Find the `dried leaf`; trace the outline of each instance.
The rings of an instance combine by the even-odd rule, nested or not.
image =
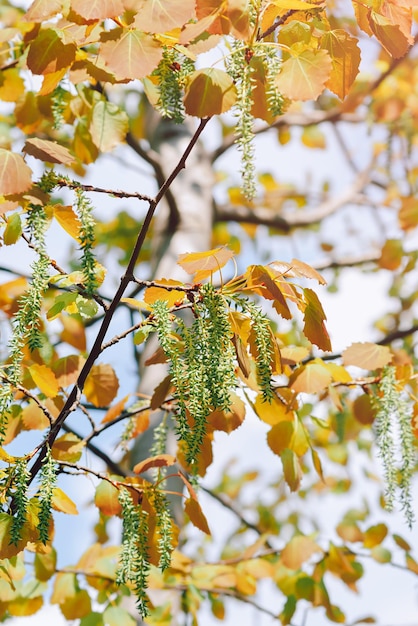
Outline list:
[[[183,26],[188,22],[195,17],[195,0],[142,0],[138,8],[134,23],[136,27],[146,32],[153,33],[163,33]]]
[[[304,311],[304,325],[303,332],[310,342],[316,345],[322,350],[327,351],[332,351],[331,343],[325,324],[326,317],[321,304],[315,292],[309,288],[305,288],[303,291],[304,297],[306,301],[306,307]]]
[[[91,21],[101,20],[118,16],[124,13],[125,10],[123,0],[71,0],[71,7],[75,13],[83,17],[86,22]]]

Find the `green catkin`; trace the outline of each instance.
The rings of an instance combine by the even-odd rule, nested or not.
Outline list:
[[[257,380],[262,393],[263,400],[269,402],[273,399],[274,395],[271,383],[272,377],[272,368],[271,364],[273,356],[272,338],[269,321],[259,308],[252,302],[246,301],[243,309],[248,312],[251,318],[252,328],[254,332],[255,344],[257,351],[256,366]]]
[[[394,366],[388,366],[383,369],[383,375],[378,385],[379,395],[373,399],[376,410],[375,426],[376,440],[380,457],[382,461],[385,481],[385,505],[388,511],[393,510],[397,490],[400,492],[399,499],[408,525],[412,527],[414,516],[412,505],[411,483],[415,458],[411,420],[411,408],[397,388],[396,383],[395,370]],[[395,440],[395,432],[399,437],[399,445],[397,450]],[[398,468],[397,455],[401,458],[401,464]]]
[[[10,543],[16,546],[22,537],[22,530],[27,518],[27,511],[29,503],[28,492],[28,488],[30,476],[27,466],[27,461],[24,459],[18,459],[15,464],[13,480],[13,491],[12,495],[14,506],[14,510],[13,519],[10,531]]]
[[[156,107],[164,118],[172,119],[176,123],[180,123],[184,122],[185,116],[185,110],[183,100],[183,93],[184,87],[187,77],[194,69],[194,63],[189,59],[172,48],[164,48],[163,57],[153,75],[158,77],[159,81],[158,89],[159,91],[159,98]]]
[[[95,244],[95,221],[93,215],[93,208],[90,201],[86,197],[84,193],[80,188],[76,188],[75,192],[76,198],[76,209],[80,224],[79,237],[82,255],[81,258],[81,265],[84,277],[83,283],[87,294],[92,295],[97,287],[98,283],[96,276],[96,261],[93,253],[93,249]]]
[[[122,509],[123,531],[122,551],[116,577],[117,584],[124,584],[129,583],[133,584],[137,600],[137,607],[140,614],[143,619],[147,617],[148,613],[148,602],[146,592],[148,584],[148,577],[150,569],[150,565],[148,553],[148,513],[142,509],[141,505],[135,505],[128,491],[124,488],[120,490],[119,499]]]
[[[172,525],[168,501],[162,492],[156,491],[154,498],[154,504],[157,520],[158,542],[158,549],[160,554],[159,565],[160,569],[163,571],[169,567],[171,563],[172,543]]]
[[[18,384],[21,372],[21,364],[24,346],[27,345],[31,351],[42,347],[43,341],[40,329],[41,323],[41,311],[43,296],[48,287],[49,281],[49,268],[50,260],[46,252],[45,235],[48,225],[48,219],[44,208],[40,205],[30,205],[27,216],[26,227],[27,232],[37,256],[32,265],[32,281],[24,295],[19,299],[19,307],[13,321],[12,335],[8,345],[9,349],[9,363],[5,371],[9,382],[4,383],[0,392],[0,442],[4,440],[10,408],[14,395],[12,386]]]
[[[52,515],[52,501],[53,493],[57,483],[57,467],[49,449],[44,459],[40,475],[40,485],[38,494],[39,508],[39,523],[38,528],[40,541],[45,544],[49,538],[49,528]]]

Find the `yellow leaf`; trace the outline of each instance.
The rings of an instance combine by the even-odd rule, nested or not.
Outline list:
[[[382,523],[369,527],[364,533],[364,547],[369,549],[374,547],[380,545],[388,533],[388,529],[386,525]]]
[[[254,409],[258,417],[264,422],[271,425],[275,425],[283,421],[292,421],[294,418],[294,412],[283,402],[276,395],[273,397],[271,402],[267,402],[263,401],[262,394],[258,394],[254,405]]]
[[[320,547],[312,538],[302,535],[298,535],[293,537],[285,547],[281,553],[281,560],[286,567],[293,570],[297,570],[314,554],[323,551]]]
[[[122,509],[118,499],[119,490],[106,480],[101,480],[96,489],[94,500],[95,504],[102,513],[107,516],[112,517],[120,514]]]
[[[70,206],[65,206],[58,204],[53,206],[53,210],[54,216],[57,221],[64,230],[74,239],[78,241],[79,240],[80,222],[72,207]]]
[[[42,430],[50,426],[50,422],[44,413],[38,405],[34,401],[30,400],[28,404],[23,408],[21,416],[22,422],[25,430]]]
[[[290,385],[293,390],[297,392],[310,393],[317,393],[327,387],[332,381],[331,373],[324,363],[319,360],[315,360],[302,367],[298,368],[290,378]]]
[[[44,394],[48,397],[51,398],[55,397],[58,393],[59,389],[59,385],[54,373],[50,368],[44,365],[32,364],[28,369],[31,376],[35,384],[40,390]]]
[[[78,511],[75,503],[59,488],[57,487],[53,489],[52,500],[52,507],[57,511],[72,515],[77,515]]]
[[[371,370],[378,369],[383,367],[392,361],[393,355],[389,347],[369,342],[357,342],[352,344],[342,352],[342,359],[345,366],[350,365],[360,367],[364,369]]]
[[[77,462],[79,459],[85,446],[85,443],[72,433],[68,433],[58,438],[54,443],[51,452],[54,459],[58,461]]]
[[[170,309],[175,303],[180,302],[185,298],[185,292],[178,289],[168,290],[164,288],[165,284],[169,287],[181,286],[184,284],[179,281],[168,279],[163,279],[158,281],[158,285],[148,287],[145,291],[144,296],[144,300],[146,304],[150,305],[159,300],[165,301]]]
[[[112,402],[116,395],[119,387],[119,381],[112,367],[108,364],[93,365],[84,387],[84,393],[88,401],[97,407],[103,407],[108,405]]]
[[[223,113],[229,110],[236,101],[236,89],[232,78],[225,71],[214,68],[205,68],[207,69],[197,70],[191,74],[187,85],[185,91],[184,103],[187,114],[203,118],[209,117]]]
[[[214,273],[220,270],[233,256],[233,252],[226,247],[223,247],[203,252],[187,253],[179,255],[178,263],[188,274],[195,274],[195,282],[200,282]]]
[[[413,40],[410,35],[411,34],[406,35],[397,23],[394,23],[385,16],[372,10],[368,14],[368,20],[370,28],[373,33],[382,45],[392,57],[397,58],[404,56],[410,47]]]
[[[27,57],[27,64],[29,69],[35,74],[45,74],[54,73],[71,66],[75,59],[77,47],[74,41],[67,40],[66,32],[55,28],[47,28],[40,31],[38,35],[32,40]]]
[[[206,518],[203,513],[198,501],[192,498],[188,498],[185,503],[185,511],[193,525],[205,533],[211,536],[211,534]]]
[[[289,449],[286,449],[281,452],[280,457],[282,462],[285,480],[291,490],[292,491],[296,491],[300,484],[302,476],[302,470],[297,456],[294,451]]]
[[[292,56],[283,62],[280,73],[275,80],[276,85],[280,92],[291,100],[316,100],[323,91],[331,73],[332,65],[328,52],[324,50],[300,50],[296,48],[290,50]]]

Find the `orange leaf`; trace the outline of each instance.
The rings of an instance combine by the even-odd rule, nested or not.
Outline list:
[[[194,499],[190,498],[185,501],[185,511],[193,525],[205,533],[211,536],[211,534],[206,518],[203,513],[200,505],[198,501]]]
[[[225,71],[214,68],[207,68],[193,72],[190,76],[188,84],[185,90],[184,104],[187,114],[203,118],[221,114],[229,110],[236,101],[236,89],[232,78]]]
[[[61,322],[64,328],[60,336],[61,341],[65,342],[77,349],[83,352],[86,350],[86,338],[84,326],[80,320],[76,317],[66,315],[61,316]]]
[[[379,369],[391,362],[393,355],[389,347],[385,346],[381,346],[377,344],[369,342],[357,342],[352,344],[342,352],[342,359],[345,366],[350,365],[360,367],[369,370]]]
[[[71,8],[86,21],[102,20],[106,18],[111,18],[123,14],[125,10],[123,0],[71,0]]]
[[[394,23],[388,18],[373,10],[368,13],[368,21],[371,30],[376,37],[389,54],[395,58],[400,58],[404,56],[410,47],[413,40],[409,34],[405,34],[398,23]]]
[[[129,393],[116,403],[109,408],[102,420],[102,423],[111,422],[121,414],[125,406],[127,401],[129,398]]]
[[[315,292],[309,288],[305,288],[303,292],[306,302],[306,307],[304,311],[304,325],[303,332],[310,342],[316,345],[321,349],[325,351],[329,351],[332,349],[330,339],[324,323],[326,317],[321,304]]]
[[[418,224],[418,199],[414,196],[409,197],[400,197],[401,203],[401,207],[398,215],[400,226],[403,230],[407,230],[415,228]]]
[[[141,31],[137,30],[122,28],[117,28],[107,33],[103,33],[101,37],[103,42],[100,49],[100,54],[104,59],[107,69],[113,73],[117,80],[127,80],[143,78],[149,74],[156,68],[162,57],[163,53],[163,47],[149,35]]]
[[[174,456],[167,454],[161,454],[144,460],[135,465],[133,469],[134,472],[139,474],[147,471],[152,468],[165,467],[171,466],[176,463],[176,459]]]
[[[294,536],[281,552],[281,560],[286,567],[293,570],[297,570],[314,554],[323,551],[314,540],[309,537],[301,535],[297,536]]]
[[[50,368],[44,365],[34,364],[28,368],[30,374],[33,380],[36,385],[47,397],[51,398],[55,397],[58,393],[59,389],[59,385],[54,373]]]
[[[31,138],[26,140],[25,144],[22,151],[38,159],[49,163],[68,164],[73,163],[75,159],[69,150],[55,142],[37,138]]]
[[[200,282],[215,272],[219,271],[233,256],[233,252],[226,247],[222,247],[207,251],[181,254],[178,258],[178,264],[189,274],[196,274],[195,279],[196,282]]]
[[[84,393],[88,401],[97,407],[103,407],[108,405],[112,402],[116,395],[119,387],[119,381],[112,367],[106,363],[93,366],[84,386]]]
[[[195,17],[195,0],[142,0],[135,17],[135,26],[143,31],[153,33],[163,33],[182,26]]]
[[[323,36],[321,40],[321,47],[329,52],[332,64],[331,76],[325,85],[341,99],[345,98],[351,87],[357,75],[360,61],[360,50],[357,44],[357,40],[342,29],[339,29],[330,31]]]
[[[6,196],[7,195],[23,193],[29,189],[32,185],[31,175],[32,173],[31,169],[27,166],[22,157],[22,156],[7,150],[0,148],[0,195]]]
[[[229,434],[240,426],[243,422],[245,418],[245,414],[246,410],[244,402],[235,393],[231,393],[231,405],[229,411],[216,411],[210,414],[208,418],[209,424],[216,430],[222,431]]]
[[[66,387],[75,383],[84,364],[85,360],[79,355],[68,355],[70,356],[63,357],[57,360],[53,365],[53,370],[60,387]]]
[[[41,409],[35,402],[31,400],[27,405],[23,408],[21,416],[23,426],[25,430],[42,430],[49,427],[50,423],[48,419],[44,413]]]
[[[95,504],[102,513],[107,516],[112,517],[120,514],[122,509],[118,499],[119,494],[119,490],[106,480],[101,480],[97,486],[94,498]]]
[[[332,65],[330,57],[327,51],[323,50],[300,50],[296,48],[290,50],[292,56],[283,62],[280,73],[275,80],[276,85],[281,93],[292,100],[316,100],[323,91],[327,82],[331,76]]]
[[[52,500],[52,507],[57,511],[72,515],[77,515],[78,511],[75,503],[59,488],[57,487],[53,489]]]

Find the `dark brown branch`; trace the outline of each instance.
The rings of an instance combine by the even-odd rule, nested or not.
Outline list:
[[[113,197],[122,198],[135,198],[139,200],[144,201],[151,203],[153,199],[149,196],[135,192],[128,192],[117,190],[106,189],[91,185],[84,184],[77,181],[70,181],[64,178],[56,180],[56,186],[61,188],[66,187],[70,189],[79,189],[86,192],[103,193]]]
[[[135,267],[151,223],[152,218],[159,203],[181,170],[185,168],[186,161],[188,157],[206,126],[210,118],[204,118],[200,123],[183,154],[172,172],[161,186],[155,198],[149,201],[149,207],[130,258],[127,268],[121,279],[120,284],[105,314],[90,352],[74,386],[69,395],[59,415],[53,424],[40,452],[31,469],[30,484],[42,467],[42,462],[48,450],[53,444],[67,418],[78,406],[84,385],[94,363],[101,352],[103,342],[115,312],[126,289],[132,280]]]
[[[297,9],[290,9],[283,15],[277,18],[273,24],[267,29],[262,33],[257,36],[257,40],[259,41],[265,38],[275,31],[279,27],[285,23],[293,14],[297,13]]]

